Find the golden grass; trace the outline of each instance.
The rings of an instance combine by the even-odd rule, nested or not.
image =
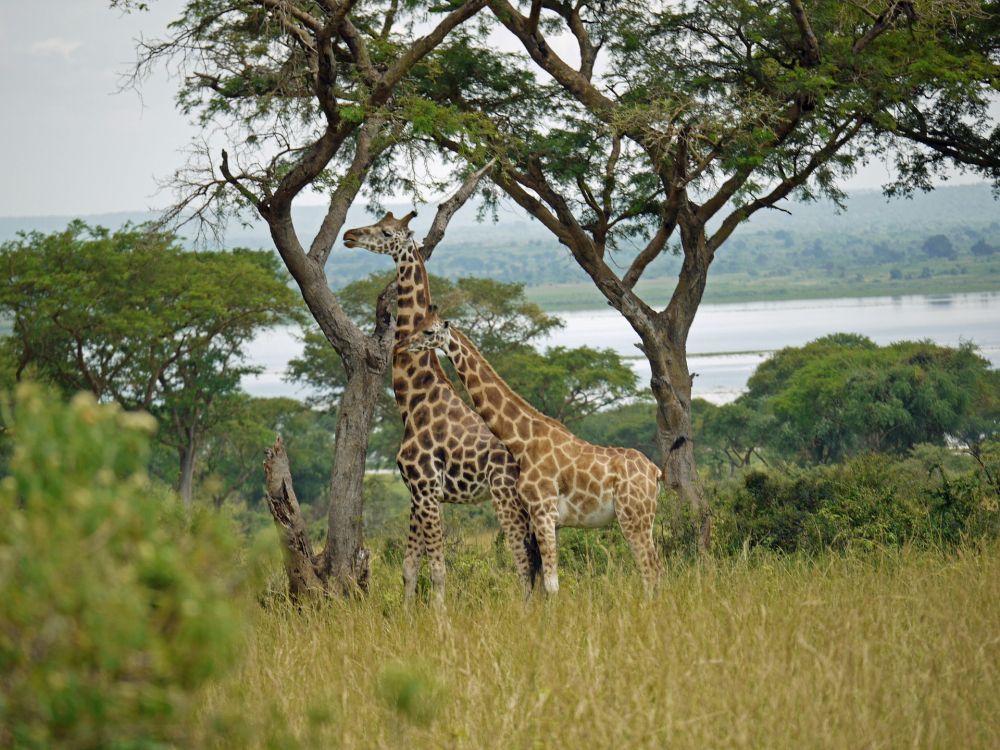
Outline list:
[[[214,722],[223,745],[269,747],[629,748],[1000,747],[1000,547],[952,554],[906,550],[817,559],[769,557],[672,565],[656,598],[645,599],[634,571],[578,580],[567,575],[557,600],[523,604],[513,575],[496,571],[486,556],[449,579],[448,609],[440,615],[423,605],[408,613],[401,606],[396,565],[379,568],[372,597],[301,613],[283,605],[258,611],[242,665],[204,695],[206,745]]]

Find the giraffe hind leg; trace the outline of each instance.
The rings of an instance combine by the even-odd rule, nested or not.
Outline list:
[[[654,482],[651,488],[645,486],[647,482],[625,483],[616,496],[616,513],[620,527],[629,544],[634,558],[648,590],[653,591],[658,584],[662,569],[653,537],[653,530],[656,508],[656,486]]]
[[[498,472],[491,477],[491,500],[497,517],[512,554],[516,568],[524,586],[526,595],[531,594],[541,570],[541,558],[539,553],[537,540],[531,528],[530,518],[516,489],[516,475],[509,472],[504,473]]]

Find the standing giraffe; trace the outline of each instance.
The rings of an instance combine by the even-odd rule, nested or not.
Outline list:
[[[660,469],[636,449],[596,446],[573,435],[561,423],[541,413],[517,394],[495,371],[466,336],[431,311],[404,345],[413,354],[440,348],[448,355],[473,401],[475,409],[518,460],[521,470],[517,489],[527,505],[540,550],[546,593],[558,592],[556,530],[557,526],[598,527],[605,526],[616,516],[648,587],[654,587],[661,567],[652,536]]]
[[[390,211],[375,224],[348,230],[344,235],[344,244],[391,256],[396,263],[398,295],[395,342],[392,365],[392,386],[405,428],[397,458],[400,473],[411,494],[410,524],[403,566],[405,598],[413,600],[422,551],[428,555],[436,604],[443,603],[445,574],[440,503],[472,504],[490,498],[527,591],[531,589],[540,566],[528,514],[517,492],[518,464],[500,440],[493,435],[482,419],[459,398],[432,351],[414,355],[399,345],[427,315],[431,300],[423,258],[408,226],[416,211],[397,220]]]

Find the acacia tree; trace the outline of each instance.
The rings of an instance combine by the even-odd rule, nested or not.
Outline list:
[[[88,389],[101,401],[116,401],[127,408],[147,410],[159,418],[158,440],[176,451],[177,490],[186,503],[191,501],[197,456],[219,418],[213,405],[237,391],[242,376],[258,370],[244,361],[247,345],[262,329],[301,318],[301,306],[274,257],[262,251],[188,252],[181,249],[173,236],[127,228],[113,233],[75,221],[63,231],[45,235],[34,233],[0,246],[0,313],[11,320],[11,334],[1,345],[9,352],[16,380],[33,375],[58,386],[69,394]]]
[[[193,221],[217,228],[230,219],[256,214],[266,222],[276,248],[327,341],[341,359],[346,376],[337,420],[326,548],[318,558],[304,561],[310,572],[289,566],[290,575],[303,574],[292,590],[333,589],[347,593],[367,581],[368,557],[362,538],[362,484],[370,424],[393,342],[394,283],[381,294],[371,333],[351,319],[330,287],[324,268],[350,206],[365,183],[375,191],[414,187],[410,178],[392,171],[393,152],[412,143],[413,121],[419,121],[420,101],[414,94],[415,80],[437,73],[443,56],[435,52],[451,32],[483,8],[486,0],[469,0],[441,5],[343,0],[188,0],[165,39],[141,43],[133,80],[138,82],[154,64],[173,65],[180,77],[179,106],[213,134],[194,146],[192,160],[176,172],[173,182],[179,198],[164,220]],[[300,234],[291,214],[294,201],[311,190],[329,194],[328,208],[319,230],[308,240]],[[422,251],[428,256],[458,205],[473,192],[479,173],[463,185],[458,203],[450,202],[439,211]],[[272,508],[291,556],[298,554],[287,514],[298,512],[295,502]],[[272,471],[268,477],[280,504],[287,478]],[[111,6],[133,11],[149,4],[135,0],[113,0]],[[216,156],[212,138],[222,146]]]
[[[928,187],[935,171],[958,162],[1000,179],[1000,132],[987,116],[1000,71],[996,3],[967,0],[815,0],[701,0],[697,3],[571,0],[489,0],[495,26],[465,40],[466,79],[454,78],[445,84],[452,108],[465,112],[484,89],[520,87],[520,109],[498,113],[482,110],[478,132],[433,134],[437,144],[460,161],[498,160],[491,177],[502,191],[550,230],[637,333],[652,371],[650,386],[657,405],[657,440],[668,486],[678,492],[698,519],[701,549],[709,546],[711,523],[695,464],[691,425],[691,378],[685,348],[715,254],[742,222],[790,197],[843,199],[837,182],[872,157],[896,160],[896,192]],[[647,268],[668,248],[684,256],[675,289],[666,304],[644,297],[638,284]],[[528,56],[500,53],[486,39],[499,26],[507,30]]]

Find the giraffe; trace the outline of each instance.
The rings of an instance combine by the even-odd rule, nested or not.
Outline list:
[[[598,527],[607,525],[616,516],[648,588],[653,589],[660,575],[660,564],[652,535],[661,470],[638,450],[594,445],[573,435],[565,426],[535,409],[504,381],[463,333],[442,319],[432,310],[405,343],[407,350],[415,354],[441,348],[451,360],[481,417],[517,458],[521,469],[517,487],[528,509],[542,559],[544,591],[554,595],[558,590],[556,531],[557,526]]]
[[[426,316],[431,303],[426,270],[418,247],[408,226],[416,211],[396,220],[391,211],[374,224],[347,230],[344,235],[345,245],[391,256],[396,263],[398,296],[395,345],[392,362],[392,386],[405,431],[397,455],[397,465],[411,495],[411,511],[403,571],[405,600],[413,601],[422,552],[428,556],[435,604],[440,605],[444,599],[445,574],[440,503],[477,503],[489,496],[509,544],[518,571],[529,594],[540,567],[537,544],[531,531],[529,517],[517,490],[518,462],[475,412],[463,402],[444,373],[433,351],[413,355],[399,345]]]

